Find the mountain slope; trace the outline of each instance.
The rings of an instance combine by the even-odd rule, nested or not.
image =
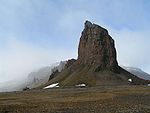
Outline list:
[[[78,59],[73,61],[72,65],[66,66],[64,70],[55,77],[50,80],[46,85],[50,84],[59,83],[59,85],[63,87],[70,86],[75,86],[78,84],[85,84],[88,86],[109,85],[119,85],[140,84],[146,84],[150,83],[150,81],[147,81],[143,79],[141,79],[125,70],[119,66],[116,57],[116,51],[114,41],[110,35],[109,35],[107,30],[98,25],[92,23],[86,20],[85,24],[83,32],[82,32],[79,44],[78,51]]]
[[[147,80],[150,80],[150,74],[149,74],[138,68],[133,67],[129,67],[121,66],[122,68],[137,76],[140,78]]]
[[[59,73],[60,72],[63,70],[66,63],[65,61],[61,61],[61,62],[53,64],[53,65],[41,68],[36,72],[31,72],[28,76],[27,83],[28,83],[27,87],[31,89],[34,88],[35,88],[41,85],[46,83],[46,81],[47,83],[49,79],[53,72],[55,72],[57,69]]]

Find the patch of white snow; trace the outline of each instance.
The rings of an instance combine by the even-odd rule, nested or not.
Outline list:
[[[59,83],[56,83],[52,84],[43,88],[44,89],[52,88],[57,87],[59,87]]]
[[[87,85],[85,84],[79,84],[74,86],[81,87],[85,87]]]
[[[132,79],[128,79],[129,82],[132,82]]]
[[[132,82],[132,79],[130,78],[127,80],[130,82]]]

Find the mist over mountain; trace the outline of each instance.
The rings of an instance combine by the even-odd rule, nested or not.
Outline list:
[[[46,81],[47,83],[49,79],[51,75],[51,74],[57,70],[59,71],[57,72],[61,72],[64,68],[66,63],[65,61],[61,61],[61,62],[53,64],[53,65],[45,67],[40,68],[38,71],[34,72],[32,72],[28,75],[27,80],[28,84],[27,87],[31,89],[34,88],[35,88],[41,85],[46,83]]]
[[[5,92],[18,91],[22,91],[24,87],[26,87],[28,83],[26,78],[17,78],[19,79],[15,79],[10,81],[1,82],[0,85],[0,92]]]
[[[66,63],[65,61],[60,61],[62,62],[59,62],[52,64],[49,66],[43,67],[34,72],[30,72],[26,78],[26,76],[21,78],[15,79],[10,81],[2,82],[0,84],[0,92],[4,92],[17,91],[21,91],[25,88],[34,88],[46,83],[49,79],[51,74],[55,71],[58,70],[60,73],[64,67]]]

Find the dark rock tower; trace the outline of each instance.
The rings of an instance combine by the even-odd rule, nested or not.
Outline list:
[[[116,50],[114,45],[114,41],[108,33],[108,31],[100,26],[92,23],[88,21],[86,21],[85,24],[85,26],[81,36],[78,51],[78,57],[77,61],[82,64],[95,65],[96,65],[100,68],[98,69],[109,69],[113,70],[117,68],[118,66],[118,64],[116,58]]]

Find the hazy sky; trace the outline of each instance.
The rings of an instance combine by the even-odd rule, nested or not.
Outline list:
[[[19,77],[23,77],[27,75],[30,71],[34,70],[40,67],[49,65],[52,63],[70,58],[76,58],[79,39],[85,20],[89,20],[102,26],[108,29],[110,34],[115,40],[118,54],[118,58],[119,64],[129,66],[140,67],[145,71],[150,73],[150,51],[149,53],[150,47],[150,1],[148,0],[0,0],[0,82],[15,79]]]

